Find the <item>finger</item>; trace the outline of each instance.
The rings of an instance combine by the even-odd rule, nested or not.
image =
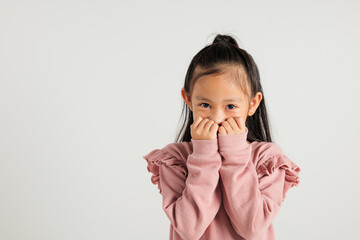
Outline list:
[[[235,118],[229,118],[227,121],[233,130],[236,130],[241,128],[237,125],[237,122],[233,119]]]
[[[227,133],[229,133],[233,131],[229,123],[227,122],[229,121],[224,121],[221,125],[223,126]]]
[[[213,120],[210,120],[206,122],[204,126],[204,130],[209,131],[211,126],[215,123],[214,122]]]
[[[201,122],[203,118],[199,116],[200,117],[196,117],[198,118],[194,121],[193,126],[196,127],[197,127],[200,122]]]
[[[210,120],[207,118],[203,119],[198,125],[198,129],[199,128],[203,129],[205,124]]]
[[[212,134],[217,132],[219,128],[219,125],[215,123],[214,123],[210,126],[210,130],[209,130]]]
[[[219,130],[219,134],[221,134],[226,135],[227,134],[225,128],[222,126],[220,126],[218,132]]]
[[[243,120],[243,118],[241,115],[240,117],[236,117],[235,120],[238,126],[241,130],[243,130],[245,126],[245,124]]]

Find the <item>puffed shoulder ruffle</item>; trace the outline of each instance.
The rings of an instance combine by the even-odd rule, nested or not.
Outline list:
[[[159,193],[162,194],[162,191],[160,185],[159,167],[163,164],[169,167],[175,168],[181,172],[186,176],[187,172],[183,162],[177,159],[177,158],[167,151],[163,149],[155,149],[143,157],[147,162],[148,163],[147,168],[148,171],[152,173],[151,180],[153,184],[158,185]]]
[[[284,154],[282,153],[277,153],[266,160],[258,166],[257,171],[258,177],[259,179],[265,175],[269,175],[274,172],[277,168],[281,168],[285,170],[285,179],[290,185],[290,187],[296,186],[300,183],[299,174],[299,173],[301,169]]]
[[[285,155],[282,153],[278,153],[276,154],[271,156],[264,161],[259,162],[260,166],[257,167],[257,174],[259,179],[265,176],[268,176],[273,173],[276,169],[280,168],[284,170],[285,172],[285,179],[282,197],[282,201],[284,201],[287,192],[291,187],[299,185],[300,181],[299,177],[299,173],[301,169]]]

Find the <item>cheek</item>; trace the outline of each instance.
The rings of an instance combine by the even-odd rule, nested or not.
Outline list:
[[[207,118],[209,117],[208,114],[207,114],[203,111],[193,111],[193,117],[194,121],[199,117],[203,118]]]
[[[247,112],[244,112],[242,109],[241,111],[239,110],[240,111],[235,111],[227,116],[227,118],[234,118],[243,117],[241,118],[245,119],[249,116],[247,116]]]

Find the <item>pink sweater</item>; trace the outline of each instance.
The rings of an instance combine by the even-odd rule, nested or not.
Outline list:
[[[279,211],[289,188],[299,184],[299,176],[300,168],[285,156],[280,147],[274,143],[254,141],[250,144],[246,142],[248,128],[245,133],[237,135],[218,135],[218,139],[210,140],[191,140],[191,142],[171,143],[161,149],[155,149],[143,157],[147,162],[147,170],[152,173],[151,182],[157,184],[163,199],[162,207],[170,222],[170,240],[178,240],[182,239],[193,240],[228,240],[232,239],[263,240],[271,240],[276,239],[272,222]]]

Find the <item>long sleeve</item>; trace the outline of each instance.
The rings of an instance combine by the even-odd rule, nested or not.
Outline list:
[[[221,156],[218,151],[218,143],[217,139],[213,140],[196,140],[192,139],[193,151],[187,158],[186,164],[188,171],[187,175],[180,171],[178,166],[174,165],[164,164],[159,164],[159,187],[163,197],[163,209],[175,230],[184,239],[188,239],[192,240],[199,239],[204,233],[209,225],[213,220],[219,209],[222,200],[221,191],[219,184],[219,171],[221,164]]]
[[[248,130],[245,133],[236,135],[219,135],[219,151],[223,158],[222,166],[219,171],[221,176],[222,184],[222,191],[224,206],[233,227],[238,234],[244,238],[250,240],[258,239],[268,228],[279,211],[285,196],[286,191],[292,186],[298,183],[297,174],[300,169],[295,165],[289,166],[290,161],[280,152],[269,157],[258,171],[251,159],[252,146],[246,142]]]

